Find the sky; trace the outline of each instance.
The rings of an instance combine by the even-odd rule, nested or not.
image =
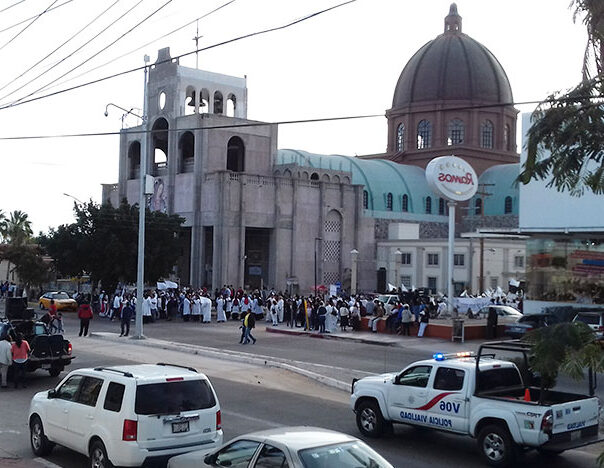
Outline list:
[[[139,71],[28,103],[1,108],[30,94],[40,96],[141,66],[146,53],[154,63],[159,48],[170,47],[172,56],[195,50],[196,23],[164,38],[158,38],[225,4],[229,0],[0,0],[0,211],[22,210],[29,214],[35,233],[73,221],[73,199],[101,201],[101,184],[118,182],[118,135],[62,138],[5,140],[1,138],[120,131],[122,112],[110,106],[108,118],[103,115],[110,102],[125,108],[143,108],[143,71]],[[248,118],[270,122],[383,113],[391,107],[395,83],[408,60],[421,46],[442,32],[451,1],[359,0],[280,31],[239,41],[199,53],[199,69],[248,78]],[[587,37],[580,19],[574,24],[568,0],[461,0],[456,3],[463,20],[463,31],[491,50],[507,72],[516,102],[540,100],[555,90],[570,88],[580,80],[582,57]],[[343,0],[236,0],[199,21],[200,48],[269,27],[278,26],[336,4]],[[292,148],[327,154],[366,154],[386,151],[386,117],[368,119],[279,126],[279,148]],[[50,5],[57,8],[18,26],[13,25],[45,11]],[[195,55],[181,59],[181,65],[195,67]],[[530,112],[535,105],[518,105],[520,112]],[[45,57],[81,30],[80,34],[46,58]],[[125,125],[137,125],[137,121],[129,116]]]

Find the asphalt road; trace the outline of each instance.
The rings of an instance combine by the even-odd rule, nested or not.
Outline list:
[[[284,425],[316,425],[359,436],[352,413],[348,406],[348,395],[281,370],[228,362],[159,349],[143,348],[129,340],[117,345],[93,338],[72,338],[77,359],[71,368],[138,362],[157,362],[160,357],[167,361],[193,364],[209,375],[218,393],[223,413],[223,424],[226,440],[249,431]],[[379,440],[366,440],[369,444],[382,454],[396,467],[483,467],[473,440],[448,434],[401,426],[396,428],[394,434]],[[19,466],[18,459],[22,464],[34,459],[29,447],[27,420],[27,412],[31,396],[56,384],[61,378],[52,378],[39,371],[31,376],[28,388],[23,390],[3,390],[0,394],[0,458],[0,466]],[[534,451],[524,455],[521,467],[585,467],[596,466],[597,446],[590,449],[570,451],[555,459],[543,459]],[[67,449],[57,448],[46,460],[60,467],[73,468],[86,466],[86,458]],[[377,346],[365,345],[346,356],[363,366],[368,361],[360,354],[367,351],[379,356],[384,350]],[[313,340],[319,347],[328,346],[327,355],[344,353],[342,345],[348,343]],[[284,338],[276,335],[266,335],[262,347],[273,350]],[[306,349],[294,349],[291,338],[286,337],[283,353],[305,354]],[[206,346],[209,340],[207,329],[202,338]],[[260,351],[260,344],[253,351]]]

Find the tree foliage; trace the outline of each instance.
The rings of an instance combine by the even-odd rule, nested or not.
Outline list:
[[[39,247],[37,244],[29,243],[24,243],[20,244],[9,244],[3,245],[0,249],[0,258],[7,260],[15,266],[15,270],[22,284],[27,288],[30,286],[40,286],[49,279],[49,265],[45,262]]]
[[[547,97],[538,107],[532,115],[532,124],[528,132],[527,159],[518,178],[521,182],[527,184],[532,179],[541,180],[552,177],[548,185],[560,191],[568,191],[574,195],[580,195],[587,189],[599,194],[604,193],[604,112],[602,100],[604,92],[604,75],[603,71],[604,49],[604,3],[600,0],[575,0],[570,4],[574,11],[574,19],[582,18],[588,34],[588,41],[584,54],[581,83],[569,91],[555,93]]]
[[[581,322],[573,322],[571,323],[562,323],[547,327],[539,328],[529,333],[527,338],[533,345],[529,361],[531,371],[538,372],[541,378],[541,401],[548,389],[554,387],[560,371],[577,380],[584,379],[584,370],[591,367],[594,371],[599,372],[604,371],[604,354],[601,347],[595,340],[595,334],[587,325]]]
[[[62,275],[77,276],[86,273],[90,274],[93,284],[100,280],[106,290],[113,290],[118,282],[132,283],[136,281],[137,267],[138,223],[138,205],[130,205],[125,202],[116,208],[108,204],[99,205],[91,201],[74,207],[76,222],[50,230],[48,234],[41,236],[40,242],[54,260],[57,271]],[[145,282],[152,283],[165,276],[169,275],[181,252],[180,232],[184,219],[176,215],[168,215],[147,210],[146,214],[145,259]]]

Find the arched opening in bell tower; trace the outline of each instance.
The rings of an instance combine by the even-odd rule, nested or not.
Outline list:
[[[159,118],[154,122],[151,133],[152,137],[152,144],[154,161],[153,162],[153,175],[155,176],[167,174],[168,164],[168,145],[169,125],[165,118]]]

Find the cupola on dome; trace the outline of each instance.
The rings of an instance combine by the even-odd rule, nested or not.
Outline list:
[[[476,103],[512,103],[513,99],[511,87],[504,69],[495,57],[486,47],[462,32],[462,19],[457,10],[457,5],[453,3],[445,20],[445,29],[443,33],[419,49],[408,62],[401,74],[394,92],[393,109],[401,108],[416,103],[427,103],[435,101],[472,101]]]

